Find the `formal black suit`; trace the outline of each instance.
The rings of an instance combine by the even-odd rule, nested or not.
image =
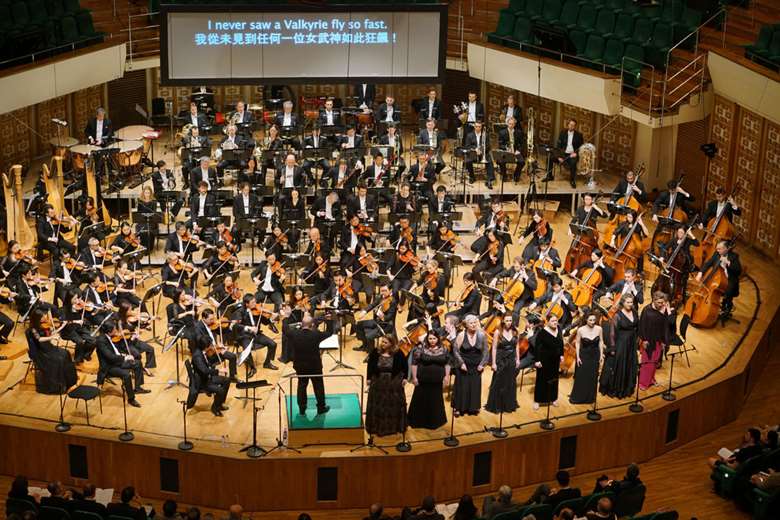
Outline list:
[[[474,287],[468,294],[463,302],[463,305],[458,309],[447,314],[455,315],[462,320],[467,315],[472,314],[476,316],[480,316],[480,310],[482,299],[478,288]]]
[[[219,216],[219,208],[217,205],[216,196],[211,192],[207,192],[204,199],[203,212],[203,217],[214,217]],[[191,217],[193,221],[197,221],[197,219],[201,217],[200,212],[200,193],[196,191],[190,196],[190,205]]]
[[[379,107],[376,113],[376,123],[386,123],[387,121],[388,107],[387,103],[382,103]],[[392,115],[391,120],[396,123],[400,122],[400,113],[397,106],[395,104],[391,105],[392,109]]]
[[[534,262],[539,259],[540,251],[537,246],[532,246],[525,249],[523,253],[523,259],[526,263],[530,262]],[[559,269],[562,265],[560,257],[557,249],[550,247],[547,252],[547,256],[553,265],[555,269]]]
[[[334,108],[332,111],[332,125],[337,127],[342,126],[341,117],[340,111],[339,111]],[[326,111],[323,107],[322,109],[320,109],[318,120],[321,127],[328,126],[327,115]]]
[[[218,176],[223,177],[224,169],[228,167],[238,168],[242,170],[246,167],[245,161],[236,159],[228,160],[224,158],[225,149],[223,147],[231,138],[227,134],[220,142],[219,146],[223,151],[223,159],[218,163],[217,168]],[[232,149],[235,153],[240,155],[243,150],[250,147],[250,142],[246,139],[237,133],[232,139],[236,146]]]
[[[306,174],[303,168],[299,166],[293,166],[293,176],[292,174],[293,187],[301,189],[306,187]],[[278,189],[286,188],[286,166],[282,165],[281,167],[276,169],[275,181]]]
[[[258,215],[262,209],[259,198],[254,193],[250,192],[247,198],[248,202],[248,213],[245,209],[244,198],[243,193],[240,193],[234,197],[233,204],[233,215],[236,220],[254,217]]]
[[[518,181],[525,161],[522,154],[526,152],[526,134],[517,126],[513,129],[514,151],[517,162],[514,173],[514,181]],[[504,151],[509,151],[510,143],[510,132],[508,127],[504,127],[498,133],[498,140],[499,148]],[[506,175],[506,163],[499,161],[498,164],[502,176]]]
[[[190,170],[190,187],[193,192],[197,192],[199,184],[202,181],[208,182],[209,190],[217,189],[217,173],[216,169],[209,167],[204,174],[203,170],[199,166]]]
[[[271,365],[276,353],[277,343],[262,332],[262,327],[258,328],[257,334],[252,330],[248,330],[244,327],[255,327],[259,323],[263,325],[271,325],[271,321],[268,317],[262,316],[255,316],[246,308],[242,305],[232,314],[231,319],[239,323],[236,329],[235,338],[243,348],[247,348],[251,343],[253,351],[263,348],[268,348],[264,365],[267,366]],[[254,367],[254,361],[251,354],[247,359],[248,366]]]
[[[367,84],[359,83],[354,85],[354,95],[357,99],[357,105],[360,106],[365,105],[370,108],[373,104],[376,96],[376,86],[373,84]]]
[[[465,124],[467,128],[468,132],[474,131],[472,126],[473,122],[484,121],[485,119],[485,113],[484,106],[478,99],[475,103],[475,108],[474,112],[475,114],[475,118],[473,121],[467,116],[467,120]],[[467,106],[465,111],[468,115],[468,102],[466,102]],[[460,123],[460,119],[458,117],[459,125],[463,126],[463,123]]]
[[[622,295],[626,284],[626,280],[619,280],[607,288],[606,291],[612,294],[614,299],[618,301]],[[634,281],[634,290],[630,289],[626,291],[629,292],[635,297],[635,307],[644,303],[643,294],[643,286],[641,283]]]
[[[557,143],[557,147],[564,156],[564,163],[569,170],[570,174],[570,182],[576,182],[577,164],[580,156],[571,157],[565,153],[568,141],[568,130],[564,130],[559,133]],[[572,145],[574,153],[578,153],[579,148],[584,143],[584,139],[582,133],[574,129],[572,139]]]
[[[612,193],[611,200],[614,202],[625,196],[629,185],[625,178],[622,178],[618,183]],[[638,194],[632,190],[631,194],[638,202],[643,203],[647,200],[647,193],[644,185],[641,180],[636,180],[634,184],[642,193]]]
[[[304,414],[307,406],[307,397],[306,393],[309,380],[311,380],[314,390],[317,403],[318,412],[323,412],[326,405],[324,386],[322,377],[306,377],[310,376],[322,376],[322,361],[320,355],[320,343],[332,335],[332,326],[331,322],[326,322],[327,327],[324,332],[317,330],[305,328],[295,328],[289,325],[284,326],[284,334],[288,337],[293,348],[293,366],[298,376],[297,391],[297,401],[300,414]]]
[[[323,173],[320,179],[320,186],[324,188],[337,189],[339,180],[339,170],[340,166],[337,164]],[[341,177],[342,187],[350,191],[356,187],[360,175],[352,168],[348,164]]]
[[[198,392],[204,392],[214,394],[213,403],[211,408],[213,412],[220,411],[225,401],[230,385],[230,379],[219,374],[218,366],[207,357],[202,350],[197,350],[192,353],[192,357],[194,381],[194,388],[191,388],[187,401],[187,409],[194,407],[197,398]]]
[[[382,301],[381,297],[377,297],[377,301],[373,307],[375,315],[373,319],[358,321],[355,325],[355,334],[364,346],[378,337],[384,335],[394,335],[396,327],[397,302],[394,296],[391,300],[387,311],[385,311],[381,320],[376,314],[377,310],[382,308]]]
[[[511,116],[517,121],[517,128],[519,128],[522,121],[522,111],[520,107],[516,105],[512,106]],[[508,105],[503,105],[501,109],[500,113],[506,116],[509,111]]]
[[[136,360],[128,360],[119,352],[119,348],[114,346],[108,336],[102,334],[97,341],[97,349],[99,362],[98,383],[102,384],[106,377],[120,377],[124,386],[128,402],[135,400],[135,391],[143,385],[144,377],[144,373],[140,362]],[[132,382],[131,373],[135,378],[135,387]]]
[[[577,310],[577,308],[570,293],[566,291],[562,291],[564,295],[556,301],[563,308],[563,315],[559,320],[560,327],[564,329],[572,322],[572,316]],[[554,295],[551,285],[548,285],[547,291],[534,301],[538,307],[537,312],[541,312],[541,308],[546,304],[551,301]]]
[[[193,335],[195,340],[189,342],[190,351],[194,353],[197,350],[205,351],[213,343],[212,338],[219,341],[219,331],[211,331],[201,319],[196,323]],[[219,357],[215,356],[210,360],[219,359],[227,360],[229,368],[228,370],[230,379],[235,378],[237,373],[237,355],[231,351],[220,352]]]
[[[290,117],[291,123],[288,125],[284,125],[284,113],[283,112],[276,114],[275,121],[276,125],[281,128],[290,127],[298,127],[298,118],[296,114],[292,113],[291,112]]]
[[[484,150],[484,154],[487,158],[487,162],[485,165],[488,182],[492,182],[495,178],[493,163],[490,154],[490,140],[489,136],[483,129],[479,136],[474,132],[467,134],[464,141],[464,147],[468,149],[479,150]],[[474,162],[466,159],[465,164],[471,178],[474,178]],[[477,157],[477,161],[481,161],[482,157],[478,155]]]
[[[323,151],[322,155],[323,157],[317,161],[307,158],[305,158],[302,165],[307,174],[310,179],[313,179],[311,170],[316,164],[322,172],[324,172],[329,169],[330,164],[327,158],[330,154]],[[314,135],[304,138],[303,145],[304,148],[329,148],[331,141],[327,138],[322,136],[314,137]]]
[[[362,181],[369,187],[377,187],[381,186],[386,187],[390,184],[390,170],[389,165],[383,165],[378,168],[375,164],[372,164],[367,167],[361,176]]]
[[[270,274],[270,282],[272,290],[269,292],[264,290],[263,287],[269,267],[268,262],[264,260],[252,271],[251,275],[252,279],[259,278],[260,282],[257,288],[256,298],[258,302],[272,301],[276,310],[282,304],[284,292],[284,288],[279,277],[275,274]]]
[[[660,216],[663,210],[670,208],[672,195],[669,190],[663,190],[656,199],[653,205],[653,213]],[[677,192],[675,198],[675,207],[681,209],[688,214],[689,208],[689,203],[693,201],[692,197],[686,195],[682,193]]]
[[[188,110],[184,110],[179,113],[178,118],[185,124],[195,124],[195,126],[200,127],[206,126],[207,119],[205,114],[201,112],[198,112],[195,117],[195,121],[193,123],[193,118],[191,112]]]
[[[361,148],[363,145],[363,137],[356,133],[353,139],[353,148]],[[345,135],[339,139],[339,146],[340,146],[349,142],[349,136]]]
[[[315,224],[326,220],[325,216],[318,213],[325,213],[326,203],[326,195],[322,195],[316,199],[310,208],[310,212],[315,220]],[[341,204],[339,200],[331,206],[331,215],[336,222],[342,219],[341,209]]]
[[[733,307],[732,301],[734,297],[739,296],[739,278],[742,273],[741,262],[738,254],[731,249],[726,256],[731,264],[726,268],[727,278],[727,288],[723,296],[722,303],[722,308],[729,310]],[[720,260],[720,254],[716,251],[702,266],[701,270],[706,278],[709,269],[719,266]]]
[[[441,116],[441,103],[437,98],[433,102],[431,107],[429,104],[429,100],[427,96],[419,100],[418,105],[420,109],[419,113],[420,119],[431,119],[438,120]]]
[[[708,203],[702,217],[702,222],[705,226],[709,221],[717,216],[717,210],[718,204],[717,200],[713,200]],[[733,222],[733,217],[741,215],[742,212],[740,207],[736,209],[729,203],[727,201],[724,210],[724,216],[729,222]]]
[[[96,140],[97,128],[97,118],[92,116],[89,120],[85,128],[84,132],[88,142],[93,142]],[[101,138],[103,145],[104,145],[113,138],[113,127],[111,121],[107,117],[103,119]]]
[[[524,288],[522,293],[516,300],[513,307],[513,318],[516,325],[519,322],[520,312],[522,308],[529,304],[533,299],[533,293],[537,288],[538,284],[535,273],[533,269],[526,269],[528,277],[525,281],[522,281]],[[513,283],[513,278],[518,275],[518,271],[513,266],[503,270],[496,275],[496,278],[511,278],[507,283],[507,287]],[[522,283],[518,278],[517,283]]]
[[[64,239],[63,235],[69,232],[71,228],[62,222],[58,227],[54,225],[46,218],[39,218],[37,222],[36,228],[38,247],[49,251],[53,258],[59,258],[59,250],[63,249],[73,254],[75,250],[74,245]],[[59,238],[56,242],[50,241],[49,238]]]
[[[350,195],[347,199],[347,212],[348,218],[359,213],[361,207],[361,203],[358,195]],[[375,217],[377,209],[377,198],[370,194],[367,194],[364,201],[365,210],[369,218]]]

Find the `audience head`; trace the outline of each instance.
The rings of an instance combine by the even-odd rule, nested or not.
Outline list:
[[[85,483],[82,490],[83,496],[86,499],[94,498],[96,491],[96,487],[94,484],[90,483]]]
[[[195,507],[191,507],[187,512],[187,520],[200,520],[200,512],[199,508]]]
[[[298,515],[298,520],[312,520],[312,517],[307,513],[302,513]]]
[[[169,499],[164,502],[162,507],[163,515],[167,518],[171,518],[175,516],[177,512],[177,503],[173,500]]]
[[[18,475],[13,481],[9,492],[9,496],[18,497],[24,497],[28,495],[28,478],[22,475]]]
[[[423,511],[430,513],[435,511],[435,501],[434,497],[429,495],[423,498],[421,506]]]
[[[47,489],[49,492],[51,496],[58,496],[62,494],[62,487],[60,482],[56,481],[52,481],[47,484]]]
[[[568,508],[562,508],[554,518],[557,520],[574,520],[574,514],[572,510]]]
[[[608,515],[612,513],[612,501],[609,497],[604,497],[598,500],[597,507],[597,512],[603,515]]]
[[[498,498],[500,502],[507,503],[511,503],[512,494],[512,490],[510,486],[506,485],[501,485],[498,491]]]
[[[570,476],[569,471],[561,470],[556,473],[556,480],[561,487],[568,487],[570,482]]]
[[[748,428],[746,436],[746,441],[754,445],[761,445],[761,431],[757,428]]]
[[[243,515],[243,509],[241,505],[237,504],[232,504],[229,509],[229,520],[240,520]]]
[[[455,518],[471,518],[475,517],[477,510],[476,506],[474,504],[473,499],[470,495],[466,494],[460,498],[457,509],[455,514]]]
[[[772,450],[777,449],[778,447],[778,431],[774,430],[769,430],[767,433],[767,447]]]
[[[372,503],[369,509],[369,514],[370,518],[375,519],[377,519],[381,517],[383,512],[383,505],[380,503]]]
[[[122,489],[121,496],[121,501],[126,504],[130,502],[136,495],[135,490],[133,486],[128,486]]]
[[[637,480],[639,476],[640,470],[639,466],[635,463],[631,463],[627,468],[626,473],[626,480]]]

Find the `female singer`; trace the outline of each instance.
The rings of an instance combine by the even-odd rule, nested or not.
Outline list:
[[[405,432],[407,426],[405,389],[407,368],[403,353],[399,350],[393,336],[383,336],[378,339],[377,348],[372,349],[368,357],[367,378],[369,384],[366,410],[365,427],[368,434],[382,436]]]
[[[634,297],[629,294],[624,294],[619,301],[619,310],[609,324],[609,334],[605,336],[606,349],[605,360],[600,380],[600,392],[611,397],[624,398],[633,394],[637,381],[637,350],[638,316],[634,307]]]
[[[489,349],[486,334],[480,329],[478,317],[474,315],[468,315],[464,318],[465,330],[459,333],[453,346],[454,365],[459,368],[456,374],[453,393],[453,408],[456,416],[467,414],[472,415],[477,415],[481,407],[481,378],[484,367],[488,362]]]
[[[30,327],[26,333],[29,349],[29,356],[36,368],[36,392],[44,394],[63,394],[78,381],[75,366],[68,351],[55,345],[51,342],[60,338],[60,329],[55,329],[47,313],[42,309],[34,309],[30,316]]]
[[[534,400],[533,409],[538,411],[540,404],[551,404],[558,407],[558,394],[559,372],[560,363],[563,358],[563,341],[562,332],[558,325],[558,317],[552,313],[548,318],[546,324],[535,334],[534,349],[534,365],[537,369],[534,393]]]
[[[589,404],[595,402],[600,359],[603,355],[603,345],[602,340],[603,334],[602,327],[598,324],[599,312],[594,308],[589,308],[584,311],[585,324],[577,329],[575,338],[576,354],[576,364],[573,387],[569,398],[570,404]]]
[[[659,290],[653,294],[652,303],[644,307],[640,316],[638,328],[639,344],[641,356],[641,364],[639,370],[639,383],[640,389],[645,390],[652,386],[658,385],[655,379],[655,372],[660,363],[661,357],[669,346],[674,336],[676,323],[676,316],[670,305],[668,296]]]
[[[159,215],[161,210],[159,201],[154,197],[154,193],[151,187],[147,185],[143,188],[138,201],[137,212],[142,215]],[[151,227],[148,225],[153,222],[147,222],[143,217],[136,224],[136,232],[143,246],[148,250],[153,249],[157,234],[153,223]]]
[[[424,338],[422,347],[414,350],[412,354],[411,365],[411,381],[415,388],[410,403],[408,411],[408,425],[414,428],[436,429],[446,424],[447,420],[444,404],[443,387],[448,381],[450,374],[450,366],[448,362],[448,353],[441,343],[440,338],[435,332],[429,331]]]
[[[501,327],[495,331],[491,351],[491,364],[493,371],[488,397],[485,409],[493,414],[502,412],[509,413],[514,412],[518,407],[516,377],[520,364],[519,343],[520,339],[517,328],[513,324],[513,318],[511,313],[505,313],[502,318]]]

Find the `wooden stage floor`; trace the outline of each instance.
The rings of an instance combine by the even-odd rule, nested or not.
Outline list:
[[[739,322],[707,330],[689,329],[688,341],[697,348],[690,355],[691,367],[678,358],[674,370],[674,385],[679,398],[693,394],[743,371],[761,337],[774,318],[780,299],[779,269],[777,265],[749,250],[739,248],[745,272],[734,316]],[[158,367],[145,385],[152,393],[138,397],[143,408],[127,408],[129,429],[134,432],[136,444],[174,449],[181,439],[182,429],[181,406],[176,402],[187,398],[187,388],[170,384],[176,380],[175,350],[163,354],[156,344]],[[0,354],[7,354],[10,360],[0,361],[0,424],[52,432],[59,415],[59,398],[35,393],[32,378],[9,391],[5,389],[23,378],[26,369],[22,327],[17,327],[11,345],[0,347]],[[188,432],[197,452],[224,457],[243,458],[240,448],[250,443],[252,435],[252,407],[237,398],[243,394],[232,387],[227,402],[231,409],[220,419],[209,412],[211,399],[201,394],[195,408],[187,414]],[[72,400],[65,405],[65,419],[74,426],[69,434],[115,441],[122,428],[123,411],[120,387],[105,385],[101,414],[96,401],[90,405],[90,427],[86,423],[83,403],[76,409]],[[273,386],[258,391],[258,439],[261,446],[271,448],[278,438],[279,392],[289,392],[292,366],[279,363],[280,371],[271,371],[260,368],[266,353],[262,350],[254,353],[259,369],[257,378],[267,379]],[[324,361],[324,373],[347,376],[325,380],[328,393],[360,392],[365,374],[364,353],[352,351],[358,340],[350,336],[343,350],[344,362],[354,368],[334,370],[335,360],[326,354]],[[545,417],[545,408],[534,412],[532,405],[534,374],[528,370],[522,379],[522,388],[518,393],[520,409],[503,417],[505,426],[521,426],[508,429],[511,437],[541,433],[538,422]],[[456,418],[454,430],[463,445],[485,442],[494,438],[484,429],[498,424],[498,416],[483,411],[477,416]],[[572,377],[561,380],[560,406],[551,408],[550,412],[557,429],[588,423],[585,417],[588,406],[569,404],[567,397],[572,387]],[[441,441],[449,434],[449,425],[433,431],[409,429],[407,436],[416,453],[445,449]],[[323,444],[303,448],[303,457],[321,457],[382,456],[379,450],[361,450],[351,454],[352,446]],[[660,397],[668,382],[669,366],[667,361],[657,375],[660,386],[639,393],[646,410],[653,410],[667,405]],[[631,415],[628,409],[631,399],[617,400],[599,396],[599,405],[605,421]],[[557,247],[563,256],[569,244],[566,235],[567,215],[560,211],[553,224]],[[93,384],[96,360],[91,361],[80,366],[80,383]],[[390,448],[400,440],[400,435],[376,438],[377,444]],[[491,375],[489,368],[483,376],[482,389],[483,405],[487,396]],[[274,452],[270,457],[300,457],[283,450]],[[516,243],[506,257],[511,258],[520,252]],[[158,325],[158,335],[163,336],[165,317]],[[405,309],[396,320],[399,325],[405,322]],[[406,385],[407,402],[411,397],[413,386]],[[181,365],[181,380],[186,382],[186,373]],[[246,287],[248,276],[243,274],[241,283]],[[650,283],[646,283],[647,302]]]

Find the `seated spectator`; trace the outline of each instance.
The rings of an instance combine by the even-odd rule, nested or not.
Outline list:
[[[767,450],[772,451],[778,449],[778,439],[779,435],[777,430],[770,430],[766,432],[766,441],[765,446]]]
[[[187,520],[200,520],[200,516],[201,516],[199,508],[195,507],[190,507],[188,511],[187,512]]]
[[[540,484],[531,496],[526,502],[520,505],[525,506],[546,503],[547,498],[550,493],[550,487],[546,484]]]
[[[228,520],[243,520],[243,509],[241,505],[237,504],[230,505]]]
[[[137,507],[131,504],[131,502],[140,500],[136,494],[134,486],[128,486],[123,489],[120,495],[120,503],[110,503],[107,507],[108,516],[112,515],[121,516],[133,519],[142,520],[146,520],[146,513],[143,507]]]
[[[422,501],[421,508],[416,512],[412,518],[419,520],[444,520],[444,516],[437,512],[435,506],[435,500],[433,496],[426,496]]]
[[[562,508],[558,513],[558,514],[553,516],[553,520],[574,520],[575,516],[573,511],[568,508]]]
[[[631,463],[626,470],[626,474],[622,480],[618,481],[610,481],[609,490],[617,494],[623,491],[630,490],[643,484],[639,477],[640,470],[638,465]]]
[[[592,494],[602,493],[608,491],[609,491],[609,487],[612,480],[605,474],[603,474],[596,479],[596,483]]]
[[[312,517],[307,513],[300,513],[297,520],[312,520]]]
[[[168,499],[163,503],[162,510],[162,515],[156,515],[154,520],[180,520],[183,518],[177,510],[178,505],[175,500]]]
[[[369,515],[363,519],[366,520],[379,520],[383,518],[387,518],[383,515],[383,505],[380,503],[373,503],[369,509]]]
[[[452,520],[475,520],[477,517],[477,509],[474,504],[472,497],[469,495],[463,495],[460,500]]]
[[[26,500],[36,505],[40,502],[40,497],[38,494],[32,495],[29,494],[28,484],[28,480],[25,476],[19,475],[14,480],[8,493],[8,497],[22,500]]]
[[[85,483],[82,489],[82,496],[73,500],[71,504],[71,511],[82,511],[94,513],[104,518],[108,516],[106,506],[95,501],[96,489],[96,485],[89,483]]]
[[[516,510],[519,505],[512,502],[512,489],[507,485],[503,485],[499,488],[498,493],[495,497],[491,496],[486,497],[483,503],[483,518],[490,519],[501,513]]]
[[[751,483],[760,489],[767,491],[774,491],[780,488],[780,472],[779,472],[772,468],[768,468],[767,471],[754,474],[750,479]]]
[[[735,468],[749,459],[753,457],[761,454],[763,450],[763,446],[761,442],[761,433],[759,429],[755,428],[749,428],[746,432],[741,446],[735,450],[729,458],[725,459],[720,456],[709,458],[708,463],[710,467],[714,469],[721,464],[725,464],[732,468]]]
[[[612,511],[613,507],[612,500],[606,497],[604,497],[598,500],[596,511],[592,511],[586,512],[586,516],[587,520],[617,520],[616,514]]]
[[[215,518],[213,514],[209,512],[207,512],[203,514],[203,520],[215,520]]]
[[[552,490],[546,501],[554,509],[563,501],[581,497],[581,492],[579,488],[574,488],[570,487],[570,476],[569,471],[561,470],[556,473],[556,480],[558,484],[558,488]]]
[[[41,498],[41,506],[54,507],[69,511],[71,507],[71,502],[72,492],[64,489],[59,481],[49,482],[47,486],[50,496]]]

